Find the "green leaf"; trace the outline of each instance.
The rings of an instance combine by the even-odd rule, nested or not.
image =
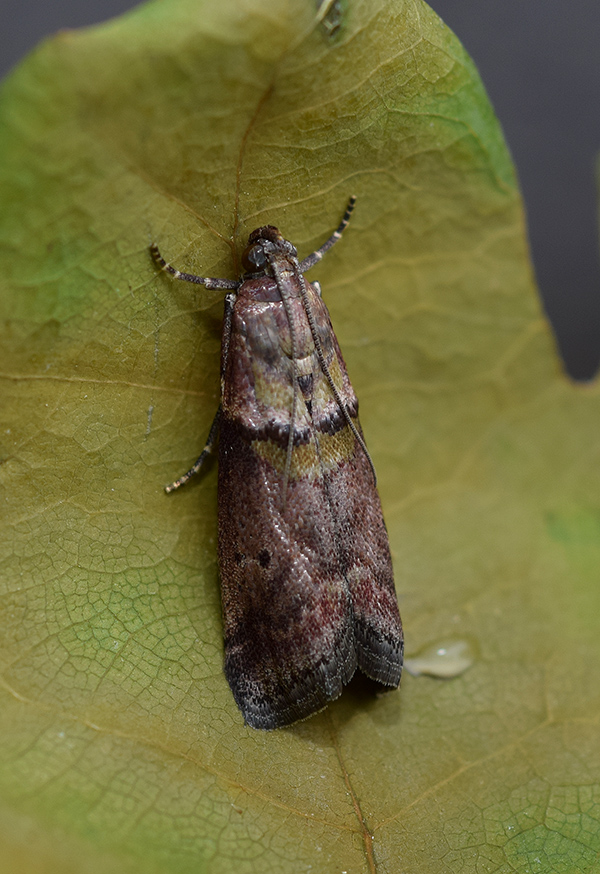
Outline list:
[[[600,459],[598,387],[568,384],[532,283],[520,196],[501,132],[472,64],[452,34],[421,0],[345,0],[320,23],[312,0],[160,0],[102,27],[60,35],[41,46],[3,85],[0,108],[1,407],[0,828],[4,872],[238,872],[600,872],[599,649]],[[224,678],[216,545],[216,468],[181,493],[166,498],[161,487],[185,470],[201,448],[217,404],[222,294],[174,282],[154,269],[147,246],[154,238],[172,263],[203,275],[232,277],[246,233],[258,224],[276,223],[304,256],[329,236],[353,192],[359,200],[348,234],[316,270],[361,403],[362,422],[379,474],[410,656],[447,642],[471,653],[472,667],[452,679],[405,676],[401,690],[375,698],[356,683],[324,713],[289,729],[266,734],[244,727]]]

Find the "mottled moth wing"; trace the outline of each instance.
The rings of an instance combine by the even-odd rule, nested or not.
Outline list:
[[[219,543],[225,638],[225,672],[239,707],[250,726],[267,729],[289,724],[313,714],[339,695],[358,665],[367,675],[387,685],[398,686],[402,661],[402,632],[394,588],[387,536],[369,459],[351,431],[320,364],[296,276],[288,277],[289,309],[286,314],[276,283],[269,276],[244,282],[235,300],[223,388],[219,459]],[[324,302],[310,284],[305,285],[329,373],[352,420],[358,424],[358,407]],[[291,468],[286,478],[286,456],[293,399],[294,372],[298,385]],[[295,335],[292,343],[289,315]]]
[[[332,545],[335,531],[322,489],[300,479],[289,482],[285,511],[281,505],[283,473],[248,446],[230,420],[223,419],[220,447],[225,435],[228,447],[219,451],[219,474],[222,499],[219,509],[221,578],[225,641],[225,673],[244,718],[253,727],[267,729],[287,725],[312,714],[340,695],[356,668],[351,602]],[[240,479],[224,481],[233,468]]]
[[[341,562],[351,595],[355,644],[359,669],[369,678],[396,688],[400,683],[403,661],[403,634],[394,582],[388,535],[369,459],[356,441],[351,451],[325,474],[328,484],[329,499],[337,524]],[[352,390],[337,339],[332,329],[331,335],[335,353],[358,411],[358,404]],[[357,413],[355,422],[362,436]]]

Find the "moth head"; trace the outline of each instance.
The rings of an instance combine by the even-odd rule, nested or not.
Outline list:
[[[297,258],[297,252],[295,248],[289,241],[285,240],[278,229],[273,226],[263,226],[253,231],[249,236],[248,243],[242,255],[242,265],[246,275],[262,275],[270,273],[270,262],[277,257]]]

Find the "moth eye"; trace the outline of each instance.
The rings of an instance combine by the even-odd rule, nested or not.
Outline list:
[[[260,245],[251,245],[244,250],[242,257],[242,263],[244,270],[248,273],[255,273],[261,271],[265,267],[267,260],[263,247]]]

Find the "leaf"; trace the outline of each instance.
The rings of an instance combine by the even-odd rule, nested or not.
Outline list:
[[[98,28],[60,35],[42,45],[4,84],[0,106],[2,459],[0,789],[5,872],[382,872],[600,871],[599,637],[600,481],[597,385],[574,387],[564,378],[532,281],[520,198],[501,132],[472,64],[452,34],[419,0],[367,0],[336,4],[321,23],[310,0],[162,1]],[[232,276],[247,231],[265,222],[277,224],[305,256],[335,228],[350,193],[359,199],[349,234],[316,270],[361,403],[363,425],[379,474],[410,655],[439,650],[441,640],[472,653],[472,667],[452,680],[405,676],[401,691],[375,698],[356,682],[324,713],[287,730],[264,734],[244,727],[224,678],[216,548],[216,482],[214,466],[197,484],[167,499],[161,487],[185,470],[201,448],[217,404],[221,295],[158,276],[147,251],[154,238],[171,262],[203,275]]]

